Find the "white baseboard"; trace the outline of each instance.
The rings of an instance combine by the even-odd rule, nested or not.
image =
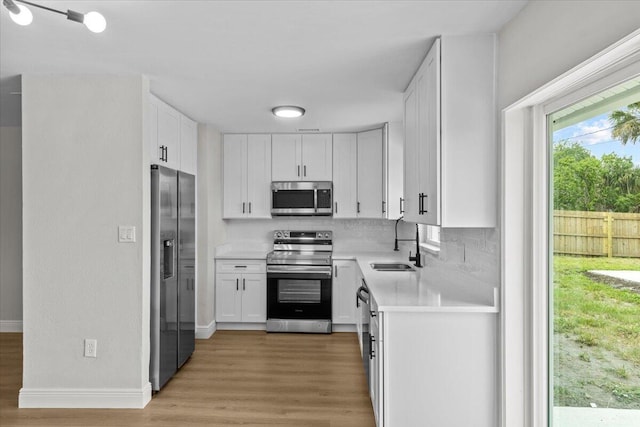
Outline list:
[[[217,322],[217,330],[266,330],[266,323],[241,323],[221,322]]]
[[[357,328],[355,324],[334,324],[336,323],[332,324],[332,332],[356,332]]]
[[[195,337],[197,339],[209,339],[215,332],[217,328],[216,329],[216,324],[215,319],[208,324],[209,325],[203,326],[196,326]]]
[[[12,333],[19,332],[23,332],[23,321],[21,320],[0,320],[0,333],[8,332]]]
[[[19,408],[117,408],[140,409],[144,408],[150,401],[152,395],[151,384],[147,383],[142,389],[32,389],[22,388],[19,393],[19,400],[18,404]]]

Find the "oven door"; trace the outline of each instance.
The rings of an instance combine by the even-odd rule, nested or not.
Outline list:
[[[331,292],[332,284],[332,272],[330,266],[315,266],[269,265],[267,269],[267,319],[286,319],[331,320],[332,314]]]

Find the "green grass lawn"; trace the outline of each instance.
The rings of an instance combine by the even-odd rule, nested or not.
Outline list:
[[[588,277],[585,273],[590,270],[640,270],[640,259],[554,256],[554,330],[555,334],[554,355],[554,384],[556,403],[568,406],[587,406],[596,400],[599,406],[640,408],[640,295],[630,290],[616,288]]]

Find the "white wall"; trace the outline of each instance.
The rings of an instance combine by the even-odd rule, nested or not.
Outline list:
[[[18,332],[22,330],[22,180],[21,127],[0,127],[0,332]]]
[[[533,0],[513,19],[502,29],[499,35],[498,89],[499,108],[504,108],[584,61],[640,27],[640,1],[599,0],[579,1],[547,1]]]
[[[198,271],[197,288],[197,338],[208,338],[215,329],[214,302],[214,287],[215,283],[214,258],[216,245],[223,243],[225,239],[224,232],[224,227],[221,217],[222,212],[221,203],[222,198],[221,171],[221,136],[219,132],[209,125],[198,125],[198,151],[197,155],[198,167],[197,181],[198,191],[197,199],[198,213],[198,254],[197,267]]]
[[[20,393],[20,406],[80,406],[142,407],[150,397],[148,377],[149,345],[149,243],[149,174],[143,122],[144,102],[149,83],[140,76],[45,76],[25,75],[22,83],[23,163],[24,350],[23,387]],[[136,226],[136,243],[118,243],[118,225]],[[97,339],[97,358],[83,358],[83,342],[85,338]]]

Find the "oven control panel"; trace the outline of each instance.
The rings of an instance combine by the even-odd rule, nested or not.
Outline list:
[[[332,231],[308,231],[286,230],[275,230],[274,233],[274,240],[278,241],[287,240],[301,240],[324,241],[332,241]]]

